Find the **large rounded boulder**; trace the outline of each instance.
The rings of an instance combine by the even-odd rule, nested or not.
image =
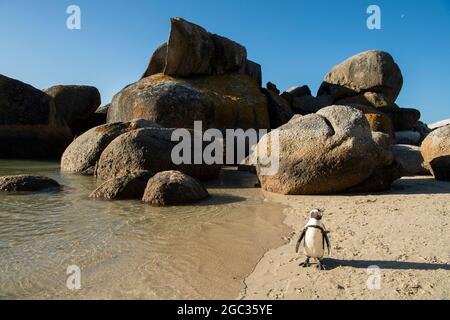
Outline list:
[[[162,74],[155,74],[125,88],[114,97],[108,112],[108,123],[121,121],[125,122],[137,118],[148,119],[168,128],[193,128],[195,121],[202,121],[204,128],[217,128],[221,129],[234,128],[248,129],[252,128],[269,130],[270,126],[267,99],[253,79],[246,75],[236,74],[230,74],[217,76],[208,76],[185,79],[173,77]]]
[[[398,167],[391,153],[374,142],[369,124],[363,113],[356,109],[344,106],[331,106],[321,110],[317,113],[301,117],[297,117],[287,124],[263,137],[258,146],[260,150],[260,155],[265,153],[265,149],[268,145],[268,154],[272,162],[278,160],[278,170],[269,174],[264,174],[265,165],[258,163],[257,168],[262,188],[267,191],[289,195],[313,194],[327,194],[345,192],[372,192],[388,189],[393,181],[398,178]]]
[[[73,139],[71,131],[62,118],[56,112],[54,101],[49,95],[25,83],[0,75],[0,158],[51,158],[60,156]]]
[[[422,154],[426,165],[432,172],[435,178],[438,180],[450,181],[450,126],[446,126],[438,129],[429,134],[426,139],[422,142],[421,149]]]
[[[153,128],[146,128],[136,130],[123,134],[110,143],[101,155],[97,165],[96,172],[97,177],[102,180],[106,180],[117,177],[124,176],[137,171],[146,171],[159,172],[164,171],[177,170],[198,179],[205,180],[216,178],[219,174],[222,165],[208,165],[204,163],[195,164],[194,159],[194,152],[191,152],[192,157],[190,160],[178,163],[178,159],[172,159],[172,152],[180,143],[172,141],[172,136],[175,129]],[[195,133],[190,130],[191,138],[188,148],[190,148],[189,152],[195,149],[194,142],[196,138],[194,137]]]
[[[209,197],[207,190],[194,179],[191,177],[178,171],[167,171],[165,172],[160,172],[148,181],[148,184],[142,199],[143,202],[154,206],[163,206],[189,204],[194,203]]]
[[[400,92],[403,85],[403,77],[400,69],[390,54],[382,51],[372,50],[355,55],[335,66],[325,77],[321,87],[320,87],[318,95],[326,93],[330,94],[336,99],[341,99],[347,97],[355,96],[361,93],[370,92],[382,94],[389,104],[394,103]]]
[[[66,172],[90,175],[94,174],[95,166],[105,148],[115,139],[121,135],[127,132],[141,128],[150,127],[158,127],[160,126],[150,121],[140,120],[133,121],[124,123],[120,122],[103,125],[91,129],[73,141],[64,152],[61,161],[61,171]]]
[[[71,129],[74,135],[78,135],[84,132],[87,124],[91,122],[91,118],[95,117],[95,113],[101,102],[100,94],[97,88],[91,86],[69,85],[56,85],[43,91],[53,98],[57,112],[64,120]]]

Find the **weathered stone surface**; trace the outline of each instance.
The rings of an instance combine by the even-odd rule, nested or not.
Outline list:
[[[181,205],[194,203],[205,199],[209,197],[207,190],[191,177],[178,171],[165,171],[157,174],[149,180],[142,201],[151,205],[158,206]]]
[[[365,115],[367,119],[372,130],[373,131],[377,132],[382,132],[389,135],[389,136],[393,138],[394,136],[394,127],[390,118],[386,114],[373,112],[366,112]]]
[[[395,139],[397,144],[404,145],[410,145],[419,146],[422,140],[421,138],[421,134],[419,132],[413,131],[397,131],[399,132],[395,132]]]
[[[391,118],[395,131],[407,131],[412,129],[418,124],[421,114],[418,110],[410,108],[386,107],[381,107],[376,110],[387,114]]]
[[[155,74],[162,73],[164,72],[165,67],[166,63],[167,51],[167,47],[168,47],[167,43],[164,43],[156,49],[151,58],[147,69],[144,73],[141,79]]]
[[[135,120],[135,121],[124,123],[120,122],[99,126],[88,131],[73,141],[65,151],[62,157],[61,164],[61,170],[65,172],[78,173],[89,175],[95,174],[94,173],[95,166],[105,148],[115,139],[119,136],[127,132],[141,128],[150,127],[160,127],[155,123],[150,121],[140,120]]]
[[[399,94],[403,84],[403,78],[400,69],[390,54],[386,52],[373,50],[360,53],[335,66],[330,73],[325,76],[324,81],[319,91],[318,95],[327,93],[333,96],[336,100],[356,95],[360,93],[371,92],[383,94],[391,104],[395,101]]]
[[[291,87],[287,90],[286,89],[286,93],[290,94],[293,98],[296,98],[304,96],[311,96],[312,94],[310,89],[309,86],[305,85],[301,86],[297,86]]]
[[[177,170],[201,180],[206,180],[216,178],[219,174],[221,167],[220,165],[192,164],[185,164],[175,165],[172,156],[172,150],[180,143],[172,141],[172,135],[175,129],[153,128],[145,128],[136,130],[123,134],[110,143],[102,153],[97,166],[96,175],[102,180],[106,180],[117,177],[124,176],[137,171],[145,171],[158,172],[172,170]],[[194,131],[188,131],[191,135],[191,150],[194,150]],[[193,154],[190,163],[194,163]]]
[[[247,61],[245,67],[245,71],[244,73],[246,74],[256,81],[257,84],[260,88],[262,85],[262,70],[261,65],[257,63],[247,59]]]
[[[213,74],[222,75],[231,72],[245,73],[245,70],[247,62],[247,52],[245,47],[231,40],[213,33],[211,36],[213,40],[214,46],[214,53],[212,57],[211,64]]]
[[[270,125],[272,129],[277,128],[285,124],[292,118],[294,114],[289,104],[285,99],[278,95],[274,92],[266,89],[261,89],[266,96],[268,100],[268,109],[270,121]]]
[[[101,200],[117,200],[138,199],[142,199],[145,190],[149,179],[155,175],[151,172],[147,171],[141,171],[129,175],[111,179],[106,181],[99,186],[96,190],[91,193],[90,198]]]
[[[211,62],[214,52],[214,42],[209,33],[203,28],[197,25],[188,22],[180,18],[171,18],[171,29],[168,44],[166,61],[164,73],[168,75],[176,75],[182,77],[198,74],[209,74],[212,72],[211,67]]]
[[[72,134],[69,128],[59,116],[56,111],[54,102],[50,96],[43,92],[25,83],[0,75],[0,158],[48,158],[59,157],[63,152],[66,147],[73,139]]]
[[[107,114],[110,107],[110,103],[103,106],[100,106],[96,111],[96,113],[101,114],[105,114],[105,115]]]
[[[424,161],[419,147],[411,145],[398,144],[391,146],[391,150],[397,162],[401,165],[402,169],[402,176],[411,176],[428,175],[431,173],[424,166]]]
[[[390,189],[393,182],[398,179],[402,176],[401,166],[395,159],[391,165],[380,168],[375,169],[371,176],[367,179],[358,185],[347,190],[348,193],[369,193],[385,191]]]
[[[108,113],[108,122],[127,121],[137,118],[147,119],[169,128],[193,128],[194,121],[202,121],[204,128],[216,128],[220,129],[235,128],[247,129],[251,128],[260,129],[268,129],[270,125],[267,107],[267,99],[253,79],[246,75],[230,74],[220,76],[200,77],[188,79],[174,78],[159,73],[129,86],[124,89],[114,97]]]
[[[52,97],[53,97],[56,109],[56,111],[71,129],[73,134],[77,135],[81,134],[86,126],[85,122],[89,120],[95,113],[95,112],[101,103],[101,99],[100,94],[97,88],[91,86],[69,85],[56,85],[43,91]]]
[[[385,107],[380,107],[376,108],[368,105],[356,104],[350,104],[350,106],[358,109],[364,112],[370,123],[373,131],[379,131],[387,133],[393,137],[395,131],[409,131],[417,126],[421,115],[419,110],[407,108],[400,108],[395,106]]]
[[[350,106],[359,110],[363,112],[365,116],[369,123],[370,127],[373,132],[380,132],[384,133],[388,135],[393,139],[394,137],[395,129],[391,118],[388,114],[384,113],[378,109],[367,105],[355,104],[351,104]]]
[[[431,170],[436,179],[446,181],[450,181],[450,126],[444,126],[434,131],[428,135],[426,139],[422,142],[421,149],[422,154],[426,167]]]
[[[306,95],[299,97],[293,97],[292,107],[294,112],[300,114],[304,115],[316,112],[323,108],[331,105],[333,100],[332,96],[326,94],[316,97]]]
[[[392,143],[393,142],[391,136],[390,136],[387,134],[380,132],[372,132],[372,138],[376,144],[380,147],[385,150],[389,150]]]
[[[349,191],[368,192],[379,191],[387,188],[399,176],[395,171],[396,166],[392,154],[375,143],[367,120],[362,112],[353,108],[342,106],[331,106],[321,110],[317,113],[297,118],[285,125],[263,137],[259,145],[271,145],[269,140],[279,135],[279,169],[276,174],[263,176],[260,163],[257,167],[263,190],[277,193],[294,195],[305,194],[328,194]]]
[[[171,30],[168,42],[164,43],[156,49],[151,58],[148,66],[141,79],[160,73],[178,77],[188,77],[202,75],[220,75],[230,73],[246,74],[256,81],[259,88],[262,84],[262,74],[261,65],[247,59],[247,53],[245,47],[231,40],[221,36],[210,33],[203,28],[180,18],[173,18],[171,21]]]
[[[72,128],[72,132],[73,132],[75,137],[77,137],[91,129],[98,126],[105,125],[107,121],[107,113],[95,112],[95,113],[91,115],[91,116],[81,123],[75,128]]]
[[[335,104],[340,105],[350,105],[357,104],[370,106],[375,108],[379,108],[393,106],[391,102],[383,94],[371,92],[364,92],[366,93],[355,95],[357,96],[348,97],[341,99],[335,102]]]
[[[245,47],[229,39],[208,32],[203,28],[180,18],[171,18],[171,30],[167,46],[167,53],[165,61],[164,74],[182,77],[197,75],[209,75],[214,74],[221,75],[232,71],[244,73],[247,60],[247,53]],[[155,60],[162,61],[161,57],[164,53],[165,49],[160,47],[155,54]],[[159,69],[160,62],[153,64],[158,66],[153,69],[155,70]]]
[[[14,176],[6,176],[0,177],[0,191],[11,192],[26,192],[49,191],[57,191],[62,187],[54,180],[47,177],[40,176],[20,175],[16,175]]]
[[[428,135],[428,134],[432,132],[432,129],[431,129],[427,126],[428,125],[422,122],[420,120],[417,125],[414,127],[414,131],[419,133],[421,137],[420,144]]]

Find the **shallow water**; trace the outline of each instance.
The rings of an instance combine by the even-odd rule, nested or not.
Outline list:
[[[259,190],[250,187],[254,184],[252,175],[225,170],[220,181],[208,186],[212,198],[198,205],[166,208],[156,208],[143,204],[139,201],[121,201],[109,202],[89,200],[88,196],[97,184],[94,178],[76,175],[60,174],[58,162],[14,161],[0,160],[0,175],[27,174],[45,175],[54,179],[64,186],[63,192],[55,193],[16,194],[0,193],[0,299],[72,299],[235,299],[243,288],[243,280],[266,251],[282,243],[281,236],[288,228],[282,223],[283,217],[281,205],[265,201]],[[81,267],[81,289],[77,291],[66,289],[67,269],[71,264]]]

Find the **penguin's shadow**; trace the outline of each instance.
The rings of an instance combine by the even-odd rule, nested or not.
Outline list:
[[[328,270],[332,270],[341,267],[350,267],[358,269],[368,269],[369,267],[376,266],[381,269],[404,270],[450,270],[450,264],[437,264],[425,263],[411,262],[389,261],[351,260],[341,260],[333,259],[327,258],[329,259],[323,259],[323,262]]]

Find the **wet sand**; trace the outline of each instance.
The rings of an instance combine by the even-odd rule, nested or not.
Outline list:
[[[288,235],[289,243],[266,253],[253,272],[245,281],[247,288],[242,294],[243,299],[287,299],[291,300],[306,299],[450,299],[450,183],[436,181],[429,177],[411,177],[397,181],[390,192],[369,195],[299,196],[282,196],[265,193],[267,198],[287,205],[285,223],[296,231]],[[298,238],[298,232],[306,224],[309,211],[314,208],[325,209],[324,223],[331,232],[332,257],[324,260],[330,270],[321,272],[314,267],[305,269],[298,265],[305,260],[303,253],[295,255],[295,245]],[[367,271],[369,266],[379,266],[379,290],[377,284],[378,270]]]

